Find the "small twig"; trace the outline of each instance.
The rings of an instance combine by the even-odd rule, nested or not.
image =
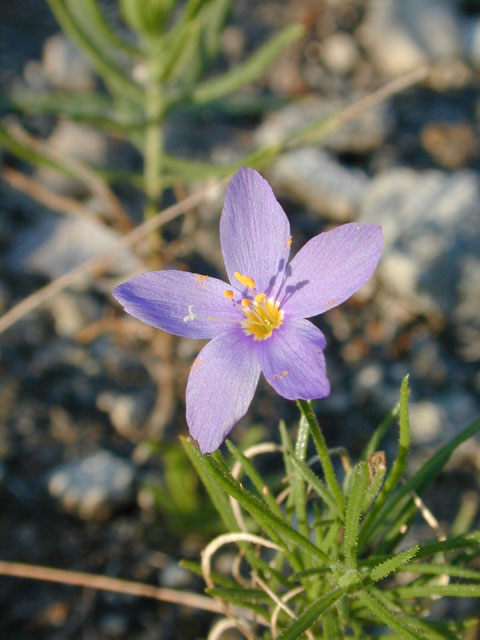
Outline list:
[[[215,587],[211,575],[211,561],[214,554],[223,546],[227,544],[242,542],[247,542],[280,551],[282,550],[279,546],[267,539],[251,534],[243,532],[239,532],[220,535],[211,541],[202,551],[201,562],[202,573],[207,587],[211,589]],[[250,640],[254,640],[254,637],[249,629],[245,627],[242,621],[238,620],[233,610],[223,601],[219,597],[214,597],[224,614],[229,618],[236,621],[238,629]],[[260,616],[256,619],[261,623],[269,626],[269,623]]]
[[[7,130],[12,136],[17,138],[20,142],[34,151],[44,155],[55,163],[60,165],[82,180],[92,193],[97,195],[105,204],[112,216],[116,219],[117,225],[120,230],[127,231],[132,228],[132,223],[116,196],[106,182],[92,169],[77,159],[67,156],[55,149],[52,149],[48,143],[40,140],[30,135],[22,128],[18,122],[8,119],[6,125]]]
[[[280,611],[283,609],[284,604],[298,594],[305,590],[303,586],[298,586],[282,596],[281,601],[282,605],[278,604],[273,612],[272,616],[271,621],[272,634],[274,638],[277,636],[277,622]],[[305,633],[311,633],[310,631]]]
[[[430,68],[428,65],[423,65],[413,71],[391,81],[348,106],[343,108],[336,114],[330,117],[326,117],[324,122],[320,124],[311,123],[306,125],[303,129],[294,133],[290,136],[285,144],[285,148],[294,148],[302,145],[306,143],[316,143],[322,141],[328,136],[334,133],[343,126],[360,117],[364,112],[400,92],[412,86],[425,79],[428,75]]]
[[[221,614],[222,610],[216,602],[208,597],[190,592],[157,587],[151,585],[94,574],[57,569],[41,566],[12,562],[0,561],[0,575],[46,581],[125,594],[133,596],[150,598],[155,600],[162,601],[195,608]]]
[[[159,213],[153,218],[141,224],[111,246],[108,253],[94,258],[76,267],[25,298],[3,315],[0,319],[0,334],[27,314],[63,290],[84,275],[107,270],[111,266],[115,255],[125,248],[133,245],[151,232],[172,220],[210,196],[212,186],[205,189],[194,194]],[[221,182],[214,182],[214,188],[224,184],[225,180]]]
[[[84,217],[93,220],[98,220],[99,216],[88,207],[76,200],[56,193],[47,188],[28,176],[11,168],[5,168],[1,170],[0,175],[12,188],[25,193],[30,197],[49,209],[65,214]]]
[[[273,601],[279,607],[291,617],[292,619],[295,618],[295,613],[284,603],[281,600],[268,586],[258,575],[256,572],[252,572],[252,577],[255,583],[259,585],[260,587]]]
[[[223,632],[233,628],[237,628],[236,622],[228,618],[222,618],[213,626],[208,635],[207,640],[219,640],[223,633]]]
[[[419,495],[413,491],[410,491],[410,494],[416,506],[420,512],[422,516],[428,525],[434,532],[436,536],[439,541],[445,541],[447,537],[445,533],[440,524],[433,513],[426,505]]]

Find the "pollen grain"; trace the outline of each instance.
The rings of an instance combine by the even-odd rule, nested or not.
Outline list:
[[[255,280],[251,277],[247,275],[241,274],[240,272],[236,271],[235,270],[234,275],[235,279],[247,288],[254,289],[256,288]]]

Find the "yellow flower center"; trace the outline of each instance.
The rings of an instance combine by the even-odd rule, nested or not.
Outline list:
[[[271,298],[266,298],[266,294],[262,293],[255,296],[253,301],[246,299],[242,299],[242,309],[247,318],[242,323],[243,332],[247,335],[253,335],[253,340],[264,340],[270,337],[275,329],[276,329],[283,323],[284,312],[279,309],[279,302]]]

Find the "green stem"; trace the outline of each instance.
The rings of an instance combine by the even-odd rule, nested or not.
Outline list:
[[[343,514],[345,508],[345,499],[340,487],[334,471],[332,463],[323,434],[316,418],[310,401],[302,400],[297,400],[297,404],[302,414],[308,423],[319,457],[323,469],[325,480],[330,491],[335,498]]]
[[[306,496],[305,484],[303,478],[299,473],[295,473],[292,483],[292,488],[299,531],[305,536],[309,537],[309,531],[307,519]],[[300,420],[295,449],[295,456],[303,462],[305,461],[309,435],[308,423],[303,415]]]
[[[164,150],[163,145],[163,128],[161,122],[161,116],[163,112],[164,104],[161,87],[157,81],[152,77],[146,92],[146,117],[147,121],[154,121],[146,129],[145,133],[144,152],[144,174],[145,190],[148,200],[147,206],[145,212],[145,218],[149,218],[157,213],[163,189],[162,178],[163,154]]]

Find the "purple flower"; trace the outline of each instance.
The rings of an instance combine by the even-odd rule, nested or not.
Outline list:
[[[287,399],[309,399],[327,397],[330,391],[323,351],[327,343],[321,331],[305,319],[322,313],[344,302],[370,278],[380,258],[382,246],[382,232],[379,226],[351,223],[318,235],[306,243],[289,264],[291,239],[289,221],[268,184],[254,169],[241,168],[233,177],[228,187],[220,225],[221,247],[230,284],[208,276],[173,270],[156,271],[139,275],[116,288],[113,294],[129,314],[152,326],[180,336],[212,339],[201,351],[191,367],[186,393],[187,420],[191,434],[198,442],[202,453],[210,453],[219,447],[233,427],[245,414],[251,402],[261,371],[278,394]]]

